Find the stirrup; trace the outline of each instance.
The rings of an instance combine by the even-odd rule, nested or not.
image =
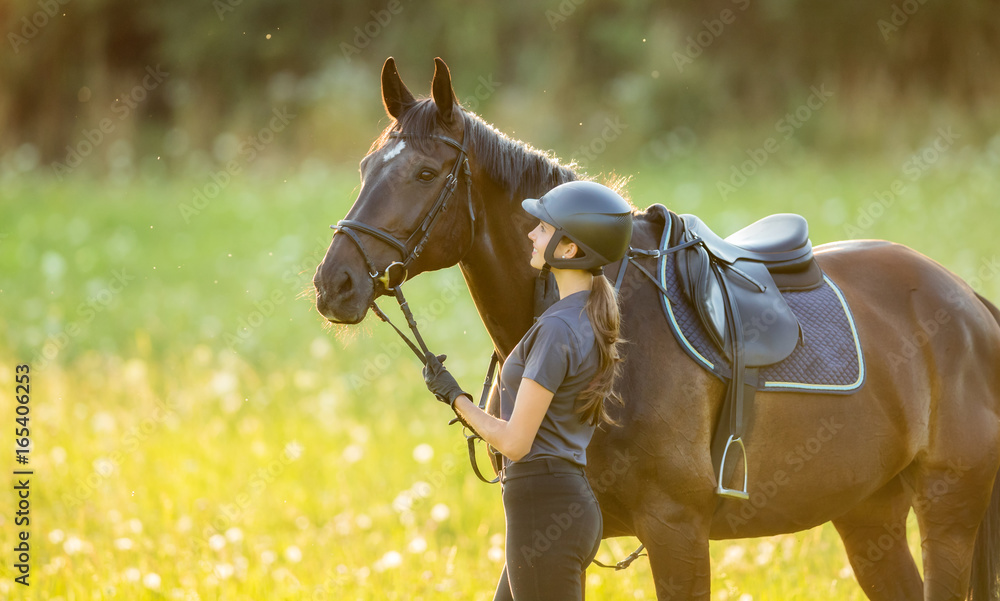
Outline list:
[[[745,447],[741,438],[730,434],[722,456],[719,474],[719,480],[715,492],[721,496],[746,500],[750,497],[747,492],[748,475],[747,466],[747,459]],[[725,473],[727,453],[730,448],[734,443],[738,444],[742,453],[743,458],[744,478],[742,490],[725,488],[722,482]]]

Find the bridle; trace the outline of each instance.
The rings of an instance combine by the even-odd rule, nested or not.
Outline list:
[[[409,267],[421,254],[435,224],[448,207],[448,203],[456,189],[460,175],[465,175],[471,235],[470,247],[475,238],[475,216],[471,191],[471,173],[466,149],[462,143],[443,135],[432,134],[425,136],[443,142],[459,151],[454,164],[437,199],[420,224],[404,242],[385,231],[356,220],[342,220],[331,226],[336,232],[346,234],[355,244],[365,260],[371,279],[383,283],[383,288],[376,296],[388,294],[406,279]],[[401,261],[391,262],[381,273],[361,242],[358,233],[365,233],[391,246],[400,253]],[[414,135],[397,132],[391,132],[388,137],[402,139],[419,137]]]

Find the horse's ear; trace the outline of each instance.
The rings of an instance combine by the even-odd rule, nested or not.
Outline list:
[[[440,58],[435,58],[435,70],[432,83],[432,96],[438,108],[442,121],[448,123],[451,121],[453,110],[457,103],[457,99],[452,87],[450,71],[445,62]]]
[[[406,105],[414,103],[414,98],[399,76],[394,59],[390,56],[384,63],[381,76],[381,88],[384,105],[387,113],[394,119],[398,119]]]

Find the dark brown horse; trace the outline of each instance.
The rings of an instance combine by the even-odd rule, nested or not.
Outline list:
[[[859,583],[872,600],[996,600],[1000,591],[1000,387],[1000,312],[955,275],[912,249],[885,242],[856,240],[817,247],[819,265],[840,287],[853,309],[867,363],[867,383],[856,393],[845,396],[761,391],[746,431],[751,500],[745,501],[717,497],[710,445],[724,396],[724,383],[696,365],[675,341],[661,312],[656,288],[632,270],[622,290],[623,336],[630,341],[621,389],[625,404],[618,427],[600,427],[588,451],[588,471],[604,515],[605,537],[635,535],[647,546],[658,599],[709,599],[710,587],[709,540],[765,536],[798,531],[832,521],[842,537]],[[333,323],[359,323],[384,287],[374,276],[421,244],[422,252],[408,259],[409,276],[459,264],[490,337],[502,355],[508,354],[532,322],[534,270],[529,266],[527,233],[534,225],[519,204],[577,176],[548,155],[509,139],[457,104],[447,66],[438,58],[429,99],[415,100],[401,80],[390,57],[381,71],[384,107],[394,120],[361,163],[363,186],[346,218],[374,229],[337,233],[315,275],[317,310]],[[664,224],[649,212],[636,212],[633,248],[656,248]],[[905,541],[905,521],[913,508],[922,537],[923,582]],[[425,220],[450,178],[459,184],[435,220]],[[455,164],[467,156],[470,173]]]

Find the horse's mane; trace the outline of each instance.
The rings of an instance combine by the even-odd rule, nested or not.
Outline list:
[[[464,144],[479,167],[502,188],[510,191],[515,199],[536,198],[557,185],[570,181],[589,178],[575,172],[570,165],[564,165],[552,154],[535,148],[521,141],[510,138],[475,114],[465,109],[460,110],[465,122],[465,135]],[[408,133],[417,151],[426,152],[438,123],[438,108],[432,99],[426,98],[418,100],[404,108],[400,119],[390,124],[372,145],[371,152],[379,149],[389,141],[391,132]]]

